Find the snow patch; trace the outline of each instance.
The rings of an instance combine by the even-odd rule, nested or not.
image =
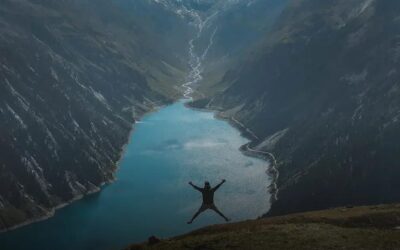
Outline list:
[[[349,74],[341,78],[341,79],[346,81],[349,85],[353,85],[361,83],[365,81],[368,75],[368,72],[365,68],[362,72],[358,73]]]
[[[89,88],[91,92],[97,100],[105,106],[107,107],[107,109],[111,110],[111,109],[107,101],[106,102],[106,98],[103,95],[92,88],[91,87]]]
[[[363,106],[363,104],[360,104],[355,110],[352,116],[351,121],[352,119],[352,122],[353,126],[356,120],[360,120],[362,117],[362,115],[360,114],[362,110]]]
[[[25,152],[25,156],[21,157],[21,163],[27,168],[28,172],[32,174],[39,185],[42,191],[48,196],[49,196],[48,190],[49,188],[48,182],[45,178],[44,175],[43,170],[39,165],[36,160],[33,156]]]
[[[52,77],[57,81],[59,81],[59,79],[58,75],[55,70],[51,67],[50,70]]]
[[[370,7],[375,0],[367,0],[363,3],[362,3],[358,12],[358,15],[362,14],[368,7]]]
[[[258,150],[264,149],[265,150],[272,150],[279,141],[286,135],[289,130],[289,128],[285,128],[285,129],[279,131],[271,135],[262,141],[255,149]]]
[[[6,105],[7,109],[13,116],[18,122],[23,129],[27,129],[27,126],[19,115],[7,104]]]
[[[25,111],[28,111],[30,106],[30,103],[17,91],[15,89],[10,83],[8,79],[6,78],[5,77],[5,82],[7,86],[10,90],[11,94],[17,99],[21,106]]]
[[[87,191],[86,187],[76,180],[77,178],[77,176],[73,173],[69,171],[65,171],[64,176],[65,179],[73,195],[79,197]]]

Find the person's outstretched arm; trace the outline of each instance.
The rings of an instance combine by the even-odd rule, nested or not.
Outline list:
[[[222,183],[220,183],[213,188],[214,191],[216,191],[220,186],[226,182],[226,180],[224,179],[220,182]]]
[[[201,192],[203,190],[201,188],[195,185],[191,182],[189,182],[189,186],[190,185],[195,189]]]

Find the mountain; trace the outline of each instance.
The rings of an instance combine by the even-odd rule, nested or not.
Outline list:
[[[104,184],[113,180],[116,166],[133,125],[145,113],[157,107],[171,102],[182,96],[182,84],[198,85],[199,89],[193,106],[219,111],[219,117],[228,118],[254,141],[242,149],[248,153],[264,153],[271,161],[271,172],[276,182],[271,189],[275,194],[269,216],[346,205],[360,205],[400,201],[400,170],[397,166],[400,110],[399,95],[400,3],[388,0],[150,0],[3,0],[0,8],[0,149],[0,230],[53,214],[55,208],[97,190]]]
[[[55,208],[89,193],[97,191],[104,184],[113,180],[118,160],[134,123],[145,113],[162,104],[169,103],[182,94],[176,88],[187,70],[186,51],[178,50],[174,46],[187,46],[188,30],[184,20],[160,7],[151,6],[160,19],[155,19],[146,11],[147,1],[105,1],[4,0],[0,7],[0,152],[0,231],[22,223],[51,215]],[[166,28],[160,24],[173,26],[179,37],[170,37]]]
[[[134,123],[145,113],[161,105],[169,103],[182,96],[182,84],[188,81],[187,72],[201,65],[201,61],[188,65],[187,59],[192,49],[189,41],[200,34],[199,30],[207,21],[212,11],[223,12],[253,2],[249,0],[222,1],[198,0],[189,1],[167,0],[4,0],[0,8],[0,49],[1,53],[0,70],[0,127],[2,132],[0,138],[0,231],[12,228],[17,225],[52,215],[54,209],[85,195],[99,190],[102,185],[113,180],[118,160]],[[196,44],[200,57],[206,48]]]
[[[240,127],[245,126],[253,140],[250,149],[268,152],[274,156],[270,164],[280,172],[274,174],[277,180],[276,199],[268,215],[275,215],[347,205],[377,204],[400,201],[400,169],[398,165],[400,127],[399,122],[400,98],[399,83],[400,15],[400,3],[388,0],[302,0],[290,1],[269,30],[247,56],[228,71],[216,85],[225,86],[222,90],[194,103],[194,106],[219,110],[221,116],[229,118]]]
[[[201,80],[197,82],[198,91],[202,93],[222,90],[225,86],[221,80],[228,69],[241,63],[250,49],[259,43],[259,41],[270,29],[288,2],[287,0],[241,0],[236,1],[215,1],[213,5],[205,10],[196,12],[199,16],[200,21],[197,35],[193,40],[193,50],[201,63],[200,72],[202,76]]]
[[[241,51],[245,51],[253,46],[268,31],[287,3],[287,0],[258,0],[256,1],[238,1],[229,5],[225,2],[220,2],[209,9],[207,14],[208,18],[208,22],[203,32],[206,33],[202,39],[199,39],[199,47],[208,47],[211,36],[213,36],[213,44],[209,49],[208,57],[205,59],[211,59],[211,61],[217,61],[229,57],[238,57],[242,55]]]
[[[169,239],[159,239],[155,237],[147,243],[133,245],[126,248],[128,250],[161,249],[165,250],[194,249],[304,249],[369,249],[373,250],[380,249],[396,249],[400,247],[399,243],[400,231],[398,227],[399,223],[400,205],[386,205],[384,206],[362,207],[345,207],[333,209],[265,219],[253,220],[230,224],[209,226],[187,234]]]

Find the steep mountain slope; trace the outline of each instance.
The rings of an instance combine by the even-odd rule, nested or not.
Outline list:
[[[226,72],[232,65],[239,64],[250,48],[252,48],[266,32],[268,32],[283,9],[287,5],[287,0],[240,0],[238,1],[215,1],[214,4],[207,8],[203,8],[198,12],[202,21],[196,39],[193,40],[194,53],[198,55],[202,64],[199,68],[202,73],[203,77],[202,81],[199,81],[198,88],[201,92],[206,92],[217,91],[225,87],[220,80]]]
[[[187,55],[170,54],[172,44],[187,44],[187,42],[158,33],[156,20],[148,21],[149,17],[145,15],[139,16],[145,1],[135,1],[129,10],[122,3],[107,1],[5,0],[0,5],[0,187],[0,230],[12,227],[17,224],[51,214],[54,207],[97,190],[103,183],[111,181],[123,146],[126,142],[133,124],[141,115],[159,105],[170,102],[173,94],[179,94],[172,83],[177,84],[187,66],[183,60]],[[185,40],[186,25],[182,20],[166,11],[154,8],[159,15],[164,14],[165,19],[174,22],[175,29],[182,28],[180,39]]]
[[[205,35],[199,41],[199,48],[209,46],[209,41],[212,37],[213,43],[209,49],[208,59],[214,61],[222,60],[220,58],[235,57],[244,54],[240,51],[246,51],[250,47],[256,43],[258,39],[264,35],[270,28],[283,9],[287,2],[286,0],[259,0],[255,1],[237,1],[236,4],[226,5],[225,1],[214,5],[206,12],[209,19],[204,31]]]
[[[146,244],[132,245],[126,249],[132,250],[151,249],[171,249],[175,250],[184,249],[300,249],[379,249],[398,249],[400,245],[399,239],[400,235],[399,225],[400,205],[388,205],[385,206],[343,208],[292,215],[230,224],[210,226],[182,236],[164,240],[158,240],[154,238]]]
[[[188,44],[189,64],[191,69],[184,86],[189,89],[185,96],[189,93],[198,96],[203,96],[203,89],[207,89],[208,93],[213,86],[216,90],[221,88],[221,84],[213,85],[225,72],[229,65],[244,54],[243,52],[271,27],[274,21],[285,5],[288,0],[219,0],[215,1],[203,0],[190,1],[168,0],[147,0],[151,3],[156,3],[187,21],[193,32]],[[151,8],[148,12],[154,12]]]
[[[400,201],[400,171],[398,164],[400,129],[399,123],[400,107],[399,88],[400,2],[387,0],[302,0],[291,2],[261,44],[254,49],[248,60],[225,75],[222,84],[231,86],[218,95],[197,102],[196,105],[221,110],[223,115],[238,120],[255,133],[254,143],[250,146],[275,154],[279,171],[278,186],[279,190],[278,199],[273,205],[269,214],[273,215],[350,204],[368,204]]]

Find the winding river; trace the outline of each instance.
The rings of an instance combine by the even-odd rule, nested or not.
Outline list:
[[[201,186],[205,180],[209,180],[213,186],[223,178],[228,181],[216,192],[216,203],[220,210],[234,221],[255,218],[269,210],[269,195],[267,187],[272,182],[266,173],[266,162],[245,156],[238,151],[239,147],[248,142],[237,130],[224,121],[215,119],[213,113],[188,109],[182,101],[147,115],[137,125],[121,162],[116,182],[105,187],[103,191],[92,195],[58,211],[53,218],[0,235],[0,246],[1,250],[36,249],[46,250],[119,249],[133,242],[144,241],[150,236],[166,237],[184,233],[203,226],[218,223],[225,223],[222,219],[212,212],[208,211],[203,214],[191,225],[185,224],[201,204],[201,195],[187,184],[189,180]]]

